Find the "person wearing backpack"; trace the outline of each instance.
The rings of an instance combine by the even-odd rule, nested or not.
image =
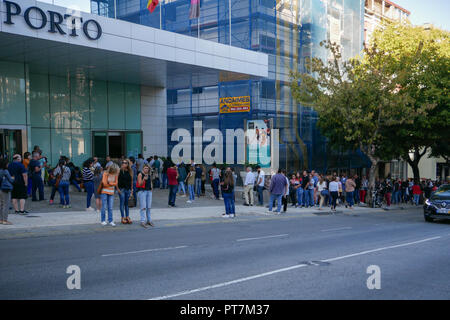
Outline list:
[[[12,225],[12,223],[8,221],[8,216],[10,204],[10,194],[13,188],[14,178],[10,174],[8,170],[8,159],[0,159],[0,218],[0,224],[7,225]]]

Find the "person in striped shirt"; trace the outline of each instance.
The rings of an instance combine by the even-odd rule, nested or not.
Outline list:
[[[106,210],[108,210],[108,223],[113,227],[116,225],[113,221],[113,211],[114,195],[116,188],[120,195],[120,191],[118,188],[118,180],[119,168],[117,164],[114,163],[108,166],[103,175],[100,187],[101,191],[102,206],[101,213],[101,225],[107,225],[106,221]]]
[[[71,208],[70,204],[69,191],[71,172],[70,168],[66,166],[66,161],[62,159],[59,161],[58,165],[53,172],[54,176],[56,177],[60,176],[60,179],[58,187],[58,191],[60,195],[60,199],[62,208]]]
[[[94,211],[95,209],[91,207],[91,200],[94,193],[94,184],[93,177],[94,179],[93,168],[94,170],[93,165],[94,161],[91,157],[90,159],[86,160],[83,164],[82,176],[83,184],[87,193],[87,202],[86,211]]]

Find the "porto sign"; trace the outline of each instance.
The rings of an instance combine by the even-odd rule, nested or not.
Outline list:
[[[58,33],[65,36],[68,33],[63,29],[62,25],[65,21],[67,25],[67,30],[70,36],[74,37],[78,37],[77,29],[81,29],[85,36],[90,40],[98,40],[102,35],[102,29],[99,23],[91,18],[85,22],[81,16],[72,14],[62,14],[58,12],[50,10],[45,11],[35,5],[27,8],[23,11],[19,4],[11,1],[4,0],[6,11],[6,20],[3,22],[8,25],[13,25],[15,17],[21,15],[22,11],[25,22],[32,30],[39,30],[48,27],[48,33]],[[34,15],[36,15],[38,19],[33,19]],[[78,28],[79,25],[82,28]]]

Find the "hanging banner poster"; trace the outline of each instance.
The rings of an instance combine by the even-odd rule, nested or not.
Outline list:
[[[220,114],[233,113],[250,112],[251,102],[250,96],[242,96],[240,97],[226,97],[220,98]]]

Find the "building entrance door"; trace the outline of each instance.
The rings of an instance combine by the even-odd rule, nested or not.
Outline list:
[[[134,156],[136,159],[138,154],[142,152],[142,132],[136,131],[96,131],[92,133],[93,139],[93,156],[98,157],[100,161],[104,162],[106,156],[110,156],[113,161],[118,161],[122,156],[129,157]]]
[[[23,157],[22,142],[22,134],[21,130],[0,129],[0,156],[5,157],[11,162],[14,154],[21,154]]]

